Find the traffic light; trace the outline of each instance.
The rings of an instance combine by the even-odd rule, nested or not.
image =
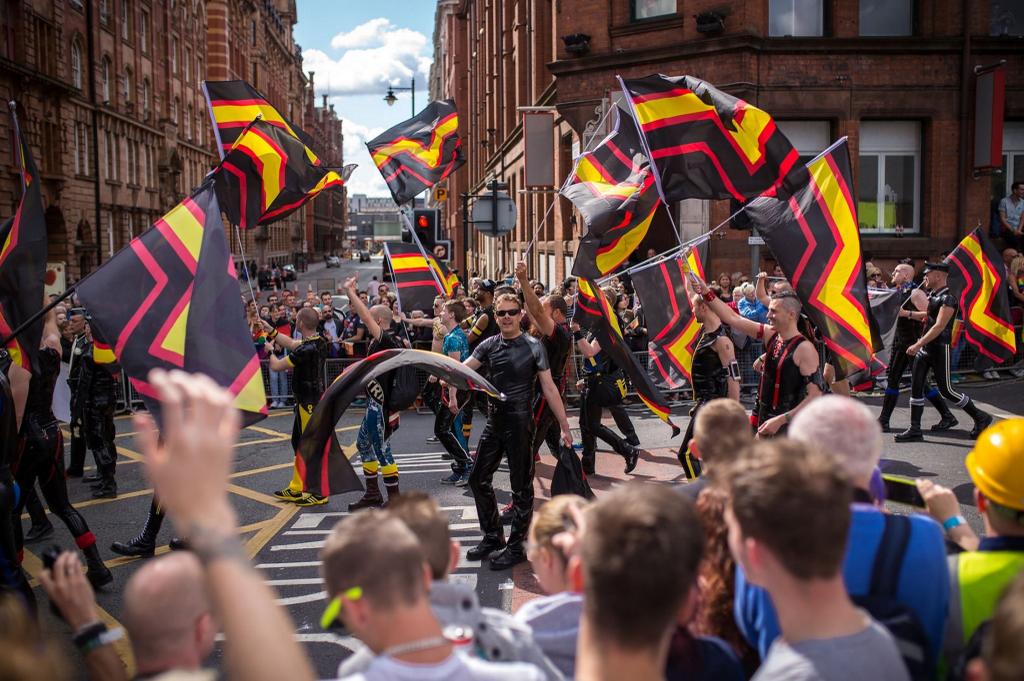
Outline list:
[[[438,239],[439,216],[440,210],[432,208],[430,209],[415,209],[413,212],[413,225],[416,235],[426,251],[430,251]],[[404,238],[403,234],[403,240],[409,240]]]

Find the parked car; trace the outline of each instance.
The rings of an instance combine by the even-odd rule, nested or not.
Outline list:
[[[341,261],[339,257],[335,255],[330,255],[325,257],[325,267],[329,268],[334,267],[341,267]]]
[[[281,267],[282,279],[286,282],[291,281],[295,281],[297,277],[296,272],[294,265],[288,264]]]
[[[367,250],[361,250],[359,253],[359,262],[371,262],[371,257],[370,252]]]

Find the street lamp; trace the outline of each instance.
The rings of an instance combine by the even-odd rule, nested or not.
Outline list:
[[[394,91],[407,91],[411,92],[412,112],[412,116],[416,116],[415,97],[415,79],[414,75],[411,79],[411,87],[400,87],[388,85],[387,93],[383,99],[390,106],[394,105],[398,98],[395,96]]]

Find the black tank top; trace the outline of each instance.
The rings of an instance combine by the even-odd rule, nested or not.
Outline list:
[[[560,391],[564,389],[565,366],[572,344],[571,332],[566,324],[555,324],[552,334],[542,338],[542,343],[547,355],[553,381]]]
[[[936,346],[944,344],[950,344],[952,339],[952,331],[959,309],[959,304],[946,286],[933,292],[929,295],[927,308],[928,320],[927,324],[928,328],[936,323],[941,307],[950,307],[954,310],[949,320],[937,338],[930,342],[928,346]]]
[[[723,324],[716,330],[711,332],[703,331],[695,349],[694,354],[691,375],[696,398],[701,401],[707,401],[719,397],[724,397],[728,395],[727,370],[722,364],[715,346],[718,338],[729,335],[729,327]]]
[[[894,345],[904,347],[908,347],[916,342],[922,336],[923,326],[921,322],[907,317],[897,317],[894,340]],[[918,312],[917,307],[911,302],[911,298],[914,288],[910,288],[901,293],[901,302],[900,309],[912,312]]]
[[[328,353],[326,340],[319,336],[314,336],[304,340],[289,356],[293,369],[292,383],[293,393],[296,402],[306,405],[317,404],[324,390],[324,369],[326,358]]]
[[[474,321],[474,326],[476,320],[483,316],[487,316],[488,320],[488,323],[486,327],[480,335],[478,343],[491,337],[499,333],[498,325],[495,317],[493,305],[484,308],[479,311]]]
[[[59,375],[61,358],[59,353],[52,348],[47,347],[41,349],[38,356],[40,372],[31,376],[28,394],[25,406],[25,420],[32,420],[36,425],[43,426],[48,425],[55,420],[52,410],[53,393]]]
[[[759,403],[759,420],[762,424],[768,418],[787,412],[803,401],[806,395],[806,385],[799,368],[795,361],[795,353],[798,346],[807,340],[801,333],[784,342],[777,332],[765,345],[765,359],[758,397]]]

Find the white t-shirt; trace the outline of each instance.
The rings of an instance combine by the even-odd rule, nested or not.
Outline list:
[[[378,657],[361,673],[346,677],[340,681],[545,681],[545,677],[537,667],[524,663],[494,663],[454,653],[445,660],[436,664],[415,664],[403,662],[390,657]]]

